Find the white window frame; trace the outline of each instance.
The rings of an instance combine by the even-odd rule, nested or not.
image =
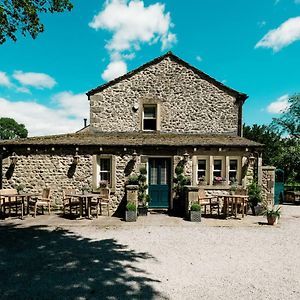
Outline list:
[[[142,127],[143,131],[148,131],[152,132],[153,131],[157,131],[158,129],[158,106],[157,104],[153,104],[149,103],[150,104],[143,104],[142,119]],[[156,128],[152,130],[153,129],[145,129],[144,126],[144,121],[145,119],[154,120],[154,118],[145,118],[145,113],[144,115],[145,107],[155,107],[155,116],[156,114],[155,120]]]
[[[214,181],[214,176],[215,178],[214,171],[215,173],[214,165],[214,161],[217,160],[221,160],[221,170],[217,170],[220,171],[221,171],[221,177],[226,177],[226,181],[227,180],[226,173],[225,169],[226,171],[225,164],[226,156],[212,156],[212,181]]]
[[[228,179],[229,184],[230,182],[229,174],[230,170],[230,160],[236,160],[237,162],[237,174],[236,176],[238,185],[239,184],[241,184],[242,165],[242,157],[238,156],[227,156],[227,170],[226,175]]]
[[[116,173],[116,168],[115,157],[114,155],[106,154],[101,154],[97,155],[93,155],[93,190],[99,190],[100,186],[100,174],[101,172],[100,167],[100,163],[101,159],[110,159],[110,182],[108,186],[113,192],[115,191],[115,187],[116,177],[115,179]]]

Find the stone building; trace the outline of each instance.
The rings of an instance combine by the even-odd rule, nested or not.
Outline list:
[[[149,207],[173,209],[173,181],[175,169],[179,162],[184,166],[185,174],[190,177],[192,185],[202,185],[206,192],[227,191],[231,180],[236,180],[238,184],[245,186],[252,177],[259,159],[253,164],[253,158],[260,158],[261,145],[242,137],[242,106],[248,95],[236,91],[224,85],[169,52],[134,70],[87,93],[90,104],[90,125],[76,133],[2,141],[0,143],[1,154],[3,158],[3,187],[7,187],[20,183],[24,184],[29,192],[39,192],[45,186],[52,188],[52,197],[56,204],[60,204],[63,188],[72,187],[80,191],[83,185],[89,184],[95,192],[99,187],[100,180],[108,181],[112,194],[112,209],[116,212],[125,198],[125,185],[129,175],[138,171],[141,166],[146,166],[147,173],[148,192],[151,198]],[[17,156],[17,164],[10,164],[10,157],[14,152]]]

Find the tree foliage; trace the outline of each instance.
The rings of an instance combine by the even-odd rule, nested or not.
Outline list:
[[[279,130],[283,133],[286,133],[292,137],[298,139],[300,139],[300,94],[296,94],[296,95],[290,97],[288,101],[289,106],[288,106],[287,110],[283,112],[281,116],[278,118],[274,118],[272,124],[273,127]]]
[[[282,150],[283,144],[280,134],[276,132],[270,127],[266,125],[261,125],[253,124],[252,127],[244,124],[243,133],[244,137],[257,142],[261,143],[265,145],[262,155],[264,165],[276,165],[278,161],[278,158]]]
[[[23,138],[27,137],[28,133],[28,132],[24,125],[22,124],[17,123],[14,119],[10,118],[0,118],[0,138],[1,140],[6,139]]]
[[[291,136],[283,138],[280,133],[276,131],[274,126],[260,125],[255,124],[251,126],[244,125],[244,137],[257,142],[264,144],[264,147],[262,155],[264,165],[271,165],[283,170],[285,175],[285,180],[292,182],[300,181],[300,140]]]
[[[63,12],[66,10],[70,11],[73,7],[73,6],[69,0],[4,0],[0,2],[0,44],[2,44],[9,38],[16,42],[17,38],[17,31],[19,30],[25,36],[29,33],[34,40],[40,32],[44,32],[44,26],[40,20],[39,14],[48,12],[52,13],[59,12]]]

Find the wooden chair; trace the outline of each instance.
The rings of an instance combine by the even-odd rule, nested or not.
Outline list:
[[[17,190],[15,189],[3,189],[1,190],[0,191],[0,199],[1,197],[0,208],[1,214],[5,215],[7,207],[8,209],[8,215],[11,216],[11,212],[14,208],[16,214],[18,214],[18,210],[20,207],[21,214],[21,218],[23,218],[24,206],[22,199],[18,199],[17,194]],[[9,196],[11,195],[17,195],[15,196]]]
[[[51,192],[50,188],[44,188],[41,195],[35,198],[33,198],[29,201],[29,205],[32,206],[34,206],[34,212],[33,216],[36,217],[37,209],[37,207],[42,207],[42,213],[44,213],[44,206],[47,206],[49,215],[50,215],[50,205],[51,199],[50,201]]]
[[[88,206],[89,204],[89,208],[88,208],[90,213],[89,214],[89,215],[93,213],[93,210],[96,210],[96,215],[97,219],[101,210],[100,198],[98,194],[97,197],[92,197],[89,201]]]
[[[238,210],[242,212],[243,210],[246,215],[247,215],[248,207],[248,201],[244,200],[245,201],[239,201],[238,204]],[[242,187],[238,187],[235,192],[235,195],[247,195],[248,193],[247,194],[247,189],[246,189]]]
[[[220,215],[220,207],[219,202],[216,196],[206,196],[205,192],[203,189],[199,189],[198,194],[198,201],[201,206],[204,207],[204,215],[206,215],[206,207],[209,206],[210,210],[210,215],[212,215],[212,213],[213,209],[217,208],[218,215]]]
[[[72,214],[72,210],[75,209],[76,213],[77,215],[78,213],[78,209],[80,209],[80,204],[81,206],[80,200],[77,198],[71,198],[73,197],[68,195],[74,194],[76,193],[75,189],[67,188],[62,191],[63,197],[62,201],[63,205],[63,212],[64,216],[66,213],[66,209],[69,208],[69,213]]]
[[[110,203],[110,189],[108,188],[101,188],[100,191],[99,197],[100,213],[102,216],[102,205],[106,206],[108,217],[110,213],[110,211],[109,213]]]

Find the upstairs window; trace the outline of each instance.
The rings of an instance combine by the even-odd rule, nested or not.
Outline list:
[[[146,130],[153,131],[157,130],[157,106],[155,105],[144,105],[143,110],[143,130]]]

